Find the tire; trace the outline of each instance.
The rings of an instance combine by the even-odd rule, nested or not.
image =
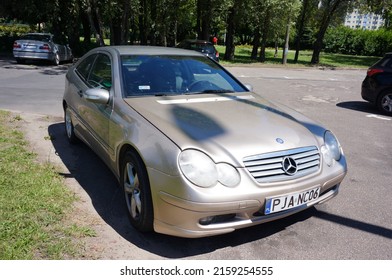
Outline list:
[[[150,185],[146,169],[140,157],[134,151],[127,151],[121,165],[121,182],[125,197],[128,217],[133,227],[142,232],[148,232],[153,230],[153,209]]]
[[[53,60],[53,64],[56,66],[58,66],[60,63],[60,58],[59,53],[56,52]]]
[[[379,110],[383,113],[388,115],[392,115],[392,89],[390,89],[381,93],[377,100],[377,106]]]
[[[78,140],[75,134],[71,116],[69,108],[67,107],[64,112],[64,117],[65,129],[68,141],[72,144],[76,144],[78,141]]]
[[[19,58],[16,58],[16,63],[19,64],[24,64],[24,60]]]

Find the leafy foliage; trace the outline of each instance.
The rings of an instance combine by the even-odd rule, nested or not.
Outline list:
[[[325,48],[326,52],[356,55],[377,56],[383,56],[384,54],[392,49],[392,31],[384,29],[377,30],[377,31],[357,29],[351,29],[343,26],[336,28],[331,28],[328,30],[324,40]]]
[[[322,48],[324,37],[329,26],[336,26],[341,23],[347,10],[355,6],[367,11],[381,12],[386,20],[386,27],[391,27],[392,0],[386,0],[272,0],[152,0],[60,0],[50,1],[26,0],[2,0],[0,7],[0,17],[4,17],[8,22],[15,19],[30,24],[40,31],[50,31],[58,37],[68,37],[70,45],[76,55],[80,55],[93,46],[104,45],[107,40],[112,44],[132,44],[173,46],[183,39],[188,38],[196,38],[208,40],[213,36],[218,37],[218,42],[229,48],[228,53],[234,54],[233,50],[236,44],[251,44],[253,49],[251,54],[252,58],[262,61],[266,58],[264,50],[267,45],[275,44],[281,47],[283,46],[287,27],[296,24],[296,28],[291,28],[290,38],[296,37],[296,48],[299,52],[302,42],[311,47],[315,50],[314,60],[317,64],[317,58]],[[358,47],[349,46],[350,52]],[[228,55],[226,59],[232,59],[232,55]]]

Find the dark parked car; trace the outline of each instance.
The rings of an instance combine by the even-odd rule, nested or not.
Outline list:
[[[64,42],[59,42],[63,40],[55,40],[53,35],[49,33],[29,33],[24,35],[19,39],[14,42],[13,49],[13,55],[17,62],[22,63],[26,60],[42,60],[51,61],[54,65],[58,65],[64,61],[71,61],[73,58],[72,52],[68,45]]]
[[[392,52],[384,54],[386,55],[367,70],[367,75],[362,84],[362,90],[361,94],[363,99],[368,101],[377,106],[380,111],[385,114],[392,115]]]
[[[180,48],[186,49],[193,50],[200,52],[214,60],[218,62],[219,62],[219,53],[211,42],[203,40],[189,39],[187,39],[178,44],[177,47]]]

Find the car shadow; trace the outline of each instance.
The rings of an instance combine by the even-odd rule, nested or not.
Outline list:
[[[47,75],[62,75],[66,74],[70,65],[72,65],[72,62],[63,62],[59,64],[61,65],[55,66],[51,62],[47,61],[42,61],[26,60],[25,63],[17,63],[12,56],[0,56],[0,67],[5,69],[28,70],[38,70],[40,74]]]
[[[69,172],[59,174],[66,178],[74,178],[91,199],[94,209],[106,223],[116,231],[122,237],[136,246],[142,249],[157,255],[168,258],[181,258],[199,255],[215,251],[228,246],[236,246],[268,237],[284,230],[291,225],[309,218],[313,216],[317,211],[314,207],[287,218],[265,224],[238,230],[225,235],[225,238],[217,236],[194,239],[181,238],[155,233],[142,233],[132,228],[128,220],[126,207],[122,191],[119,186],[118,181],[109,169],[97,155],[87,146],[81,142],[75,145],[69,144],[64,131],[64,122],[52,124],[48,128],[48,132],[56,153],[60,158]]]
[[[366,113],[373,114],[383,114],[379,111],[378,111],[376,107],[370,103],[365,101],[348,101],[344,102],[341,102],[336,104],[336,106],[341,108],[353,110]]]

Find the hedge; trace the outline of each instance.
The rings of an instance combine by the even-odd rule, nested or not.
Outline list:
[[[21,35],[25,33],[31,32],[32,30],[29,25],[17,24],[0,24],[0,52],[3,53],[10,53],[12,52],[13,42]]]
[[[381,29],[377,30],[372,30],[352,29],[343,26],[335,28],[329,28],[324,39],[324,48],[325,52],[366,56],[383,56],[387,52],[392,52],[392,30]]]

